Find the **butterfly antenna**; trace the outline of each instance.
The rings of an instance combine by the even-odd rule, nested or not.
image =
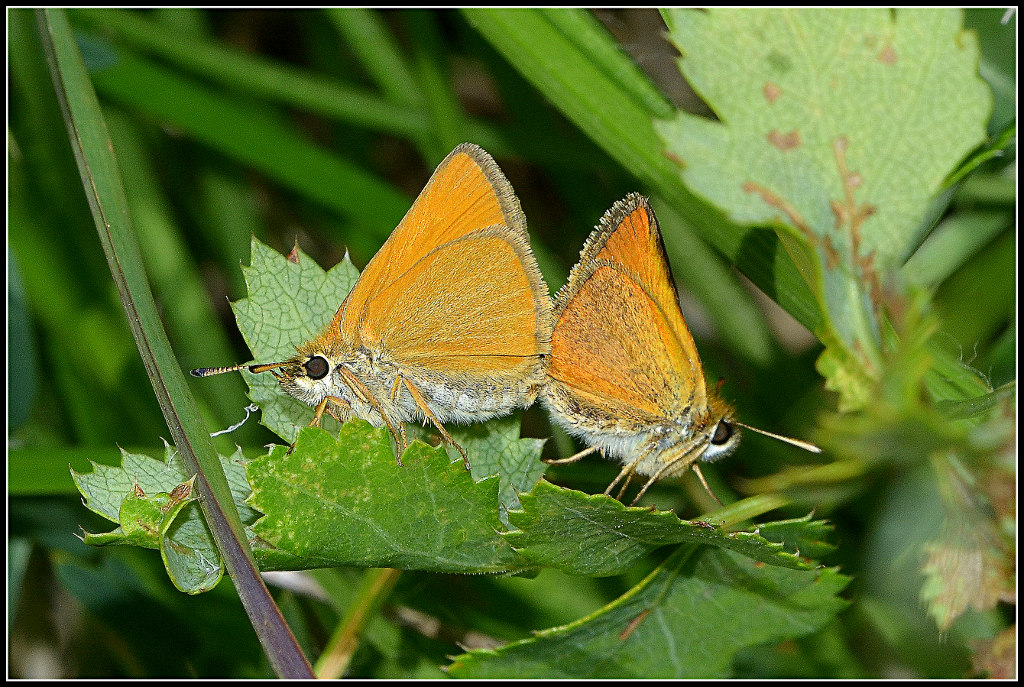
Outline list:
[[[822,453],[821,448],[809,442],[777,434],[748,425],[737,421],[732,422],[737,425],[763,435],[776,439],[814,453]]]
[[[190,370],[190,375],[201,378],[247,369],[254,374],[263,372],[281,367],[287,364],[286,362],[280,362],[276,363],[262,364],[255,365],[241,364],[232,366],[222,367],[199,368]]]

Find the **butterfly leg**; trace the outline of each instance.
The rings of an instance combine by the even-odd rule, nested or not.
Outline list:
[[[662,467],[655,475],[651,477],[647,481],[632,501],[630,505],[632,506],[636,505],[639,500],[647,490],[658,478],[664,470]]]
[[[692,468],[707,492],[720,507],[724,505],[718,498],[710,488],[699,467],[698,463],[696,461],[692,466]]]
[[[625,494],[630,483],[634,473],[628,473],[622,483],[622,485],[619,490],[615,496],[616,500],[621,500]]]
[[[456,448],[462,456],[466,471],[471,468],[467,452],[452,438],[429,408],[425,399],[422,394],[413,383],[403,376],[399,374],[398,379],[401,379],[403,384],[409,392],[420,411],[421,411],[440,433],[444,442]]]
[[[603,494],[609,495],[614,487],[625,478],[626,481],[616,498],[621,498],[636,468],[645,457],[654,449],[655,445],[652,443],[635,459],[623,467],[619,474],[605,490]]]
[[[639,461],[639,459],[637,459],[624,466],[617,476],[608,486],[603,493],[606,495],[611,495],[613,488],[625,479],[627,484],[631,477],[632,473]]]
[[[404,427],[399,421],[397,430],[377,399],[363,383],[343,366],[336,368],[341,371],[343,377],[349,386],[357,396],[376,410],[382,419],[396,443],[397,451],[396,459],[399,466],[402,466],[401,457],[408,445],[408,442]]]
[[[550,465],[558,465],[574,463],[586,456],[599,450],[598,446],[592,446],[568,457],[554,459],[550,458],[541,460],[543,462]]]
[[[320,427],[323,415],[325,411],[340,422],[345,422],[351,415],[351,406],[346,400],[332,396],[327,396],[317,406],[315,412],[314,417],[308,426]],[[285,455],[290,455],[296,446],[293,441]]]
[[[630,504],[635,505],[653,483],[663,476],[684,472],[689,467],[694,465],[696,459],[699,455],[696,450],[700,445],[690,446],[675,458],[667,459],[663,465],[651,476]],[[702,474],[701,478],[703,482]]]
[[[341,398],[333,396],[328,396],[317,406],[313,421],[309,425],[319,427],[325,410],[330,416],[343,423],[347,421],[351,416],[351,406],[349,402]]]

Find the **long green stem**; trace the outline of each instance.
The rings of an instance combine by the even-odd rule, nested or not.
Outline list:
[[[315,667],[316,677],[324,679],[338,678],[343,676],[358,645],[359,638],[367,623],[386,598],[401,575],[401,571],[390,568],[369,569],[364,575],[362,583],[353,603],[347,610],[344,617],[329,640]]]
[[[163,330],[131,226],[123,184],[99,105],[63,10],[37,10],[44,49],[97,230],[134,337],[174,442],[187,468],[195,474],[201,504],[209,526],[259,638],[276,673],[283,677],[312,677],[311,668],[260,577],[219,460]]]

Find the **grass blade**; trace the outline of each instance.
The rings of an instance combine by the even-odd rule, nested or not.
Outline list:
[[[283,677],[312,677],[310,667],[259,576],[224,476],[209,438],[162,327],[131,228],[128,208],[119,172],[99,106],[64,12],[59,10],[40,10],[37,14],[45,52],[99,236],[138,347],[173,438],[190,471],[196,472],[204,513],[260,640],[276,672]]]

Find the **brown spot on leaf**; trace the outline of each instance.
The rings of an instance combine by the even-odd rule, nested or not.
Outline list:
[[[769,143],[783,152],[800,146],[802,142],[801,137],[798,130],[795,129],[790,132],[785,134],[781,134],[776,130],[772,130],[767,136]]]
[[[626,640],[649,614],[652,609],[646,609],[640,613],[629,622],[624,630],[620,633],[619,638],[622,641]]]
[[[685,161],[673,152],[666,150],[661,151],[665,157],[669,160],[675,164],[680,167],[685,167],[686,165]]]
[[[830,200],[830,206],[835,216],[835,228],[838,229],[845,224],[848,219],[848,214],[846,207],[838,201],[834,200]]]
[[[884,301],[884,294],[879,275],[875,266],[875,262],[876,252],[872,250],[869,254],[858,260],[861,271],[862,280],[868,285],[869,297],[876,308],[881,306]]]
[[[897,61],[897,54],[891,43],[885,45],[878,55],[878,60],[884,64],[895,64]]]
[[[175,487],[169,494],[172,503],[175,504],[187,498],[191,495],[194,481],[194,476],[192,479]]]
[[[757,193],[768,204],[777,208],[784,213],[794,227],[799,229],[813,245],[817,242],[817,237],[795,207],[768,189],[756,182],[748,181],[743,183],[742,188],[745,193]]]
[[[185,556],[191,555],[193,552],[192,548],[168,538],[164,539],[169,546],[180,555]]]
[[[785,640],[777,645],[776,648],[780,653],[787,654],[798,654],[800,650],[799,645],[793,640]]]
[[[763,93],[766,100],[772,105],[782,94],[781,88],[776,84],[772,82],[766,82],[763,88]]]
[[[830,236],[825,236],[822,244],[826,259],[827,268],[831,270],[836,268],[840,263],[840,256],[833,243]]]

